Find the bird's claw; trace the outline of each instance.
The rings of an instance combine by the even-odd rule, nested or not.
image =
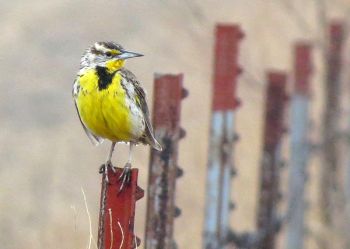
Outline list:
[[[118,194],[122,192],[126,185],[129,185],[131,178],[131,164],[129,163],[127,163],[124,167],[122,174],[119,176],[118,181],[121,181],[121,185],[119,189]]]
[[[108,169],[110,169],[114,172],[112,173],[116,173],[116,170],[112,164],[111,161],[107,161],[106,163],[101,165],[99,169],[99,173],[101,174],[105,174],[105,180],[108,184],[109,182],[108,173]]]

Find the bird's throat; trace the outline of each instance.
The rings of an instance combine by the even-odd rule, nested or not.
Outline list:
[[[125,60],[110,60],[106,62],[106,67],[109,73],[112,73],[122,68],[125,64]]]

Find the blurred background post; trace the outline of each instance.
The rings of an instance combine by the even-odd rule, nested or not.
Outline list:
[[[184,1],[121,1],[94,1],[90,0],[64,1],[59,0],[45,1],[41,0],[23,1],[1,1],[0,20],[2,30],[0,44],[0,114],[1,120],[0,139],[0,244],[3,249],[85,248],[91,234],[97,240],[100,187],[98,168],[104,160],[108,145],[93,147],[85,136],[75,112],[71,94],[71,89],[83,51],[95,41],[116,41],[133,50],[142,53],[144,57],[128,61],[126,67],[135,73],[147,92],[149,106],[153,99],[153,72],[183,73],[190,96],[182,105],[181,121],[187,135],[178,148],[179,156],[177,160],[186,173],[176,185],[176,204],[182,211],[173,228],[173,235],[179,248],[201,248],[203,244],[203,228],[205,221],[207,165],[211,120],[214,44],[213,31],[218,23],[236,23],[244,33],[244,41],[238,46],[239,62],[242,72],[236,94],[244,103],[234,121],[234,131],[240,134],[240,141],[231,148],[228,154],[234,155],[233,165],[239,165],[239,172],[232,182],[229,199],[234,200],[235,210],[223,221],[228,231],[234,227],[237,233],[256,230],[256,213],[261,195],[260,180],[261,155],[264,148],[263,139],[264,104],[268,100],[264,94],[267,89],[265,71],[269,68],[278,68],[289,76],[293,69],[293,55],[291,51],[296,41],[305,40],[313,47],[313,76],[309,84],[314,86],[308,109],[310,124],[307,134],[312,144],[312,157],[308,165],[308,183],[305,194],[303,249],[338,249],[349,248],[349,201],[345,194],[349,192],[348,175],[348,145],[348,128],[350,111],[349,70],[349,45],[350,3],[346,0],[323,0],[219,1],[200,0]],[[139,145],[135,150],[133,167],[138,168],[138,186],[148,189],[148,176],[149,148]],[[280,171],[278,187],[272,190],[280,193],[277,214],[287,215],[288,181],[291,166]],[[145,238],[146,210],[146,197],[136,203],[135,232],[140,238]],[[280,232],[273,235],[275,248],[286,248],[288,219],[282,219]],[[121,167],[127,159],[128,146],[119,144],[114,155],[114,165]],[[289,134],[285,134],[278,157],[290,159]],[[287,76],[286,89],[288,93],[293,82]],[[81,189],[86,193],[87,211]],[[93,226],[89,230],[89,218]],[[139,249],[146,245],[143,240]]]

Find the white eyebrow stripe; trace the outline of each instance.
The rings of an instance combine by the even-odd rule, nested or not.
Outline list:
[[[109,51],[108,49],[97,42],[94,44],[94,45],[96,49],[97,50],[102,52],[105,53]]]

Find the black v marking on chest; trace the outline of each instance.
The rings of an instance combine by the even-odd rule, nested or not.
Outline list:
[[[107,88],[112,82],[114,76],[116,72],[116,71],[112,73],[109,73],[105,67],[103,67],[97,66],[96,69],[98,77],[98,88],[99,90],[103,90]]]

